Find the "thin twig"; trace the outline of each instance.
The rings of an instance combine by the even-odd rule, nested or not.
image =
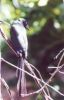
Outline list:
[[[25,60],[25,63],[27,67],[30,70],[31,74],[32,74],[37,77],[36,74],[34,73],[33,69],[35,69],[36,71],[37,72],[41,80],[42,80],[42,77],[39,71],[31,64],[28,61]],[[44,91],[44,95],[45,95],[46,100],[48,100],[48,95],[49,95],[50,98],[50,94],[49,91],[46,85],[46,89],[48,93],[48,95],[47,94],[44,89],[43,89],[42,95]],[[36,83],[37,85],[42,88],[42,86],[41,84],[40,81],[37,80],[35,80]],[[32,68],[34,68],[32,69]],[[32,68],[31,68],[32,67]],[[38,83],[38,84],[37,83]]]
[[[41,80],[37,77],[36,77],[33,75],[24,70],[23,70],[20,68],[19,68],[16,66],[7,61],[2,58],[1,59],[1,60],[10,65],[17,69],[18,69],[25,72],[27,74],[33,78],[35,78],[35,79],[40,81],[44,84],[46,84],[44,86],[35,92],[33,92],[33,94],[36,94],[41,92],[44,87],[45,89],[46,85],[55,91],[59,94],[63,96],[64,96],[64,94],[62,94],[62,93],[58,91],[46,82],[43,80]],[[64,66],[59,66],[62,68]],[[29,94],[30,96],[32,93]],[[25,95],[24,93],[23,95]],[[28,95],[27,93],[26,95]]]
[[[39,75],[41,79],[42,80],[43,80],[41,75],[40,72],[36,69],[37,68],[32,65],[33,64],[28,63],[32,66],[30,67],[33,67]],[[46,87],[48,86],[45,87],[47,91],[49,96],[50,96],[49,89]]]
[[[8,46],[14,53],[18,58],[18,55],[15,50],[11,47],[8,41],[7,42],[8,39],[4,34],[1,28],[0,27],[0,32],[5,41]]]
[[[54,58],[55,59],[57,59],[64,50],[64,48],[61,50],[60,51]]]
[[[63,66],[61,66],[60,65],[60,64],[62,60],[64,55],[63,54],[60,58],[58,65],[57,65],[57,69],[53,72],[51,76],[48,80],[47,83],[45,83],[45,85],[41,88],[41,89],[46,86],[46,84],[49,84],[52,79],[55,75]],[[55,90],[56,91],[61,95],[63,95],[64,97],[64,94],[60,93],[59,91]],[[60,68],[58,68],[59,66],[60,66]],[[53,88],[52,86],[51,88]]]
[[[6,88],[11,100],[14,100],[12,96],[11,92],[8,85],[5,80],[4,80],[1,76],[0,81],[2,81],[2,82]]]

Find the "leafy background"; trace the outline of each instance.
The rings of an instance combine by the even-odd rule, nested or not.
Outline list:
[[[27,32],[29,46],[28,51],[28,61],[37,67],[41,73],[42,77],[46,80],[50,77],[50,73],[51,73],[55,70],[48,69],[48,66],[57,66],[59,59],[58,60],[54,60],[54,58],[60,50],[64,48],[64,5],[63,0],[0,0],[0,20],[7,22],[7,23],[1,25],[1,26],[4,31],[6,36],[7,35],[9,38],[9,29],[10,25],[8,23],[11,23],[12,21],[21,17],[23,17],[27,19],[30,27],[30,30],[28,31]],[[18,82],[17,81],[15,77],[15,70],[13,68],[9,68],[7,64],[2,63],[2,75],[11,87],[12,88],[13,86],[15,91],[16,82]],[[2,56],[9,61],[15,64],[17,64],[17,59],[16,57],[8,47],[5,43],[5,42],[0,35],[1,43],[2,44],[1,46]],[[64,75],[60,75],[59,72],[55,77],[52,83],[52,84],[55,88],[60,89],[63,93],[64,91]],[[63,100],[64,98],[60,96],[53,91],[51,92],[52,96],[54,99],[55,100]],[[33,98],[32,99],[33,100],[35,100],[37,98],[40,98],[37,100],[42,100],[43,96],[41,99],[40,95],[36,96]],[[4,99],[7,95],[4,91]],[[30,79],[28,76],[27,79],[29,81]],[[26,82],[28,83],[26,84],[30,83],[31,82]],[[62,64],[64,62],[63,60]],[[32,100],[30,98],[29,100]],[[14,80],[13,82],[11,81]],[[33,85],[32,82],[31,84]],[[62,70],[64,70],[63,68]]]

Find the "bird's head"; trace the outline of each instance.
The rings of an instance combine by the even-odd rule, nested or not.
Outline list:
[[[29,26],[27,20],[23,18],[18,18],[20,19],[16,20],[12,23],[13,25],[16,24],[22,26],[26,29],[29,29]]]

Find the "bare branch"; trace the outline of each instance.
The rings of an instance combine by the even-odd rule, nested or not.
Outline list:
[[[13,98],[9,87],[5,80],[2,78],[0,78],[0,79],[6,88],[11,100],[15,100]]]
[[[33,78],[35,78],[37,80],[41,81],[44,85],[44,86],[35,92],[29,94],[29,95],[36,94],[40,93],[46,86],[46,85],[55,91],[59,94],[63,96],[64,96],[64,94],[62,94],[62,93],[58,91],[50,85],[48,84],[48,80],[46,83],[45,81],[40,79],[37,77],[36,77],[33,75],[24,70],[23,70],[20,68],[19,68],[16,66],[10,63],[2,58],[1,57],[2,61],[3,61],[8,64],[12,66],[13,66],[13,67],[25,72],[27,74]],[[25,96],[25,94],[22,94],[22,96]],[[62,68],[62,66],[59,67]],[[28,95],[27,93],[26,95]],[[58,70],[59,72],[59,69]],[[56,72],[56,71],[55,70],[55,72]]]

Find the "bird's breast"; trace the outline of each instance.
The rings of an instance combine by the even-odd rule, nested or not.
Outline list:
[[[27,56],[28,43],[27,37],[26,30],[24,27],[17,25],[16,24],[13,28],[16,34],[13,33],[12,36],[13,42],[15,45],[17,49],[17,50],[21,50],[22,49],[25,53]]]

